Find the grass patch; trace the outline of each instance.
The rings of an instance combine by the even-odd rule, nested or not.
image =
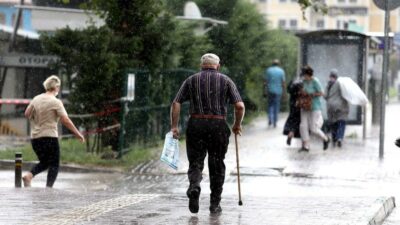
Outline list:
[[[125,170],[134,167],[139,164],[157,158],[161,153],[162,148],[161,143],[157,143],[152,147],[131,147],[129,152],[128,152],[120,159],[101,159],[102,153],[98,154],[86,152],[86,147],[75,139],[71,139],[69,140],[63,140],[60,142],[61,146],[61,163],[64,164],[68,163],[81,165],[84,166],[93,166],[115,168],[119,168]],[[0,159],[15,160],[15,152],[22,152],[24,161],[36,161],[38,160],[35,153],[33,151],[30,144],[19,148],[11,149],[0,151]]]

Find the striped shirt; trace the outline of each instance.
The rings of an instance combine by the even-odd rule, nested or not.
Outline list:
[[[209,115],[219,115],[226,116],[227,112],[227,103],[233,104],[242,101],[241,97],[233,81],[227,76],[218,72],[216,69],[203,69],[202,71],[191,76],[184,81],[174,100],[174,102],[182,103],[186,101],[190,101],[190,114]]]

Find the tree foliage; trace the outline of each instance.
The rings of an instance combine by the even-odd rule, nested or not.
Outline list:
[[[305,15],[305,11],[310,8],[315,12],[319,12],[323,14],[325,14],[329,11],[328,10],[327,6],[324,0],[298,0],[298,2],[300,6],[303,13],[303,17],[306,21],[307,19]]]
[[[227,25],[218,26],[213,28],[207,35],[211,42],[213,47],[211,51],[219,55],[223,66],[222,70],[230,76],[237,84],[248,106],[253,106],[253,109],[262,109],[266,103],[262,98],[262,91],[263,75],[265,68],[271,64],[272,60],[276,58],[281,59],[284,68],[289,76],[289,80],[296,70],[297,46],[296,38],[291,33],[269,29],[264,18],[257,10],[254,5],[244,0],[196,0],[203,17],[209,17],[227,21]],[[168,4],[170,8],[183,8],[184,4],[181,0],[168,0]]]
[[[197,56],[210,47],[208,38],[195,36],[190,25],[180,24],[175,20],[173,15],[164,10],[163,6],[158,0],[146,1],[106,1],[98,0],[83,5],[87,9],[96,10],[106,20],[106,25],[100,28],[92,26],[81,30],[72,30],[68,28],[60,29],[54,34],[42,36],[42,42],[47,53],[59,56],[60,60],[57,66],[65,75],[69,81],[71,94],[68,98],[69,102],[68,108],[73,113],[82,114],[100,112],[113,106],[109,103],[120,98],[122,93],[123,75],[128,68],[150,71],[148,80],[153,82],[149,84],[154,91],[147,97],[149,106],[159,104],[161,99],[165,99],[164,92],[157,84],[163,70],[180,67],[191,68],[197,67],[199,61]],[[106,126],[119,120],[118,113],[115,117],[86,119],[82,124],[87,129]]]
[[[82,6],[90,10],[94,10],[105,20],[106,25],[100,28],[92,26],[81,30],[72,30],[68,28],[58,30],[55,34],[43,36],[42,40],[48,53],[58,55],[61,59],[58,65],[70,81],[71,94],[68,99],[71,103],[70,110],[74,113],[94,113],[108,107],[107,102],[120,98],[122,86],[122,75],[127,68],[137,69],[148,72],[149,90],[157,90],[148,94],[146,105],[151,106],[168,103],[161,82],[165,78],[162,71],[175,68],[198,69],[200,56],[207,52],[214,52],[220,56],[223,72],[229,75],[237,84],[245,99],[248,106],[253,109],[261,109],[265,103],[261,96],[262,90],[263,72],[274,58],[281,59],[284,68],[290,76],[295,73],[297,50],[296,39],[292,34],[268,29],[265,19],[257,10],[254,5],[244,0],[196,0],[204,17],[210,17],[227,21],[228,25],[210,26],[210,31],[202,36],[195,35],[193,31],[198,24],[176,20],[173,13],[181,15],[185,0],[118,0],[114,1],[104,0],[93,0],[86,3]],[[101,126],[101,123],[108,123],[99,119],[85,121],[85,127]]]
[[[105,27],[101,28],[90,27],[80,31],[75,31],[68,28],[60,30],[53,35],[42,35],[41,38],[45,48],[48,53],[59,56],[60,60],[57,66],[66,75],[70,82],[69,108],[74,113],[84,114],[102,111],[107,103],[113,100],[117,96],[115,88],[119,86],[115,75],[118,71],[118,56],[110,48],[113,44],[113,36],[110,30]]]

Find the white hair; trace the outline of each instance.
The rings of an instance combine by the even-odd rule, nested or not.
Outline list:
[[[43,83],[43,85],[46,91],[51,91],[55,89],[56,87],[61,85],[61,82],[59,78],[55,75],[52,75],[46,79]]]
[[[220,58],[215,54],[211,53],[208,53],[204,54],[201,58],[201,65],[218,65],[220,61]]]

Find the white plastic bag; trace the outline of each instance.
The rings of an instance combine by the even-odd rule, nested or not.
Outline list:
[[[341,92],[343,98],[347,100],[350,104],[364,106],[368,104],[368,100],[366,96],[357,83],[354,82],[351,78],[347,77],[340,77],[336,80],[339,84]]]
[[[178,139],[174,139],[173,136],[172,132],[168,132],[165,137],[164,147],[162,152],[160,160],[166,163],[167,165],[176,170],[178,169],[179,157],[179,141]]]

